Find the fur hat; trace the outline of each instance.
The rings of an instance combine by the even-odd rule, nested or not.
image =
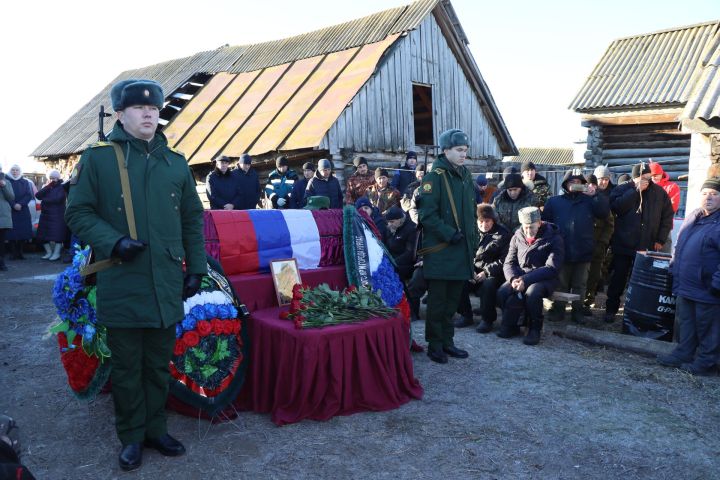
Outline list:
[[[384,216],[386,220],[390,221],[393,220],[397,220],[403,218],[404,218],[405,214],[403,210],[399,207],[397,206],[393,206],[387,210]]]
[[[365,157],[361,156],[358,156],[353,159],[353,164],[356,168],[360,166],[361,164],[368,165],[367,159]]]
[[[609,168],[605,165],[600,165],[595,168],[595,169],[593,173],[595,175],[596,179],[607,178],[611,179],[612,181],[612,173]]]
[[[618,177],[618,185],[620,185],[627,182],[631,180],[631,179],[629,174],[623,174]]]
[[[370,201],[367,197],[363,196],[356,200],[355,205],[356,209],[360,209],[361,207],[366,206],[372,208],[372,205]]]
[[[580,180],[583,185],[588,183],[582,173],[583,172],[579,169],[568,170],[564,175],[563,180],[560,186],[565,190],[567,190],[567,184],[572,180]]]
[[[155,106],[159,109],[162,109],[164,104],[164,95],[163,90],[159,83],[152,80],[144,79],[127,79],[116,83],[112,88],[110,94],[113,111],[121,111],[128,107],[138,105],[150,105]]]
[[[519,220],[521,224],[526,225],[534,223],[541,220],[541,214],[540,210],[536,207],[524,207],[518,211]]]
[[[510,188],[522,188],[524,185],[521,175],[517,173],[511,173],[506,175],[503,183],[503,188],[507,189]]]
[[[714,190],[720,193],[720,178],[716,177],[714,177],[706,179],[702,185],[701,189],[709,188]]]
[[[318,169],[332,169],[332,165],[330,161],[327,159],[320,159],[318,162]]]
[[[278,156],[276,160],[276,168],[280,168],[282,166],[287,166],[289,165],[288,160],[286,156]]]
[[[315,171],[315,165],[311,162],[307,162],[303,164],[303,170],[310,170]]]
[[[447,150],[459,146],[469,146],[469,141],[468,137],[462,130],[456,129],[451,129],[442,133],[439,138],[439,145],[441,150]]]
[[[478,219],[490,219],[498,223],[498,218],[497,213],[492,205],[487,203],[481,203],[477,205],[477,215]]]
[[[245,153],[241,156],[240,161],[240,163],[245,164],[251,164],[252,162],[252,160],[249,154]]]
[[[531,161],[526,161],[521,164],[521,168],[520,171],[523,172],[529,170],[537,170],[535,164]]]
[[[642,163],[634,165],[632,169],[631,176],[632,180],[639,177],[644,174],[650,174],[651,172],[650,168],[648,164],[649,163],[642,162]]]
[[[384,176],[385,177],[389,177],[387,170],[381,167],[379,167],[375,170],[374,174],[374,178],[377,179],[380,177]]]

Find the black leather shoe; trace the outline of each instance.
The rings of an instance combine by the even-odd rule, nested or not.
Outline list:
[[[166,433],[166,434],[156,439],[145,439],[145,446],[151,448],[155,449],[164,456],[171,456],[171,457],[183,455],[186,451],[183,444]]]
[[[477,332],[480,333],[486,334],[492,331],[492,323],[489,323],[484,320],[482,320],[480,324],[476,329]]]
[[[607,323],[614,323],[616,314],[611,312],[606,312],[603,318],[604,322]]]
[[[528,333],[524,339],[523,338],[523,343],[526,345],[533,346],[538,344],[540,340],[541,334],[539,330],[531,329],[530,329]]]
[[[463,328],[474,325],[474,321],[472,315],[470,316],[463,316],[457,317],[454,321],[454,327],[457,328]]]
[[[512,327],[508,328],[501,325],[500,331],[495,334],[500,338],[507,339],[517,336],[519,333],[519,328],[517,327]]]
[[[460,359],[468,358],[469,355],[467,351],[458,348],[454,346],[451,346],[447,347],[443,347],[443,351],[448,355],[454,358],[462,358]]]
[[[134,470],[140,467],[142,463],[143,446],[139,443],[131,443],[123,447],[119,456],[119,465],[122,470],[127,471]]]
[[[448,362],[448,356],[440,349],[428,349],[427,356],[433,361],[437,363],[444,364]]]

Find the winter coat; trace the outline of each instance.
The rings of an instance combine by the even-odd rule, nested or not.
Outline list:
[[[481,191],[476,183],[475,190],[475,199],[477,204],[484,203],[489,203],[491,204],[494,197],[494,193],[495,193],[497,189],[494,185],[487,185],[484,191]]]
[[[41,201],[41,214],[37,233],[37,237],[40,241],[47,242],[64,242],[67,235],[67,228],[65,224],[64,216],[66,204],[66,193],[61,181],[55,181],[47,184],[35,195],[37,199]]]
[[[495,223],[489,232],[479,232],[479,245],[475,255],[474,264],[476,273],[484,272],[487,277],[492,277],[500,279],[501,283],[505,281],[503,268],[504,262],[508,252],[510,240],[512,236],[506,228],[498,223]]]
[[[12,220],[12,205],[14,205],[14,193],[12,185],[9,181],[9,177],[6,177],[4,173],[0,173],[0,180],[4,180],[5,183],[4,187],[0,187],[0,229],[12,229],[13,225]]]
[[[604,219],[596,218],[594,224],[594,232],[593,237],[597,248],[598,246],[604,250],[606,250],[610,242],[614,230],[615,218],[615,214],[611,212]],[[605,190],[597,190],[597,195],[602,195],[606,197],[609,205],[610,201],[610,194],[614,188],[613,184],[610,182]]]
[[[235,204],[235,209],[243,210],[256,209],[261,197],[261,190],[257,171],[251,167],[247,173],[239,168],[233,171],[236,178],[237,194],[237,204]]]
[[[33,236],[32,221],[28,203],[34,199],[33,188],[29,181],[23,177],[15,180],[6,175],[6,181],[11,185],[14,195],[13,205],[19,204],[22,208],[18,211],[11,207],[12,223],[12,229],[6,233],[6,240],[10,241],[19,240],[30,240]]]
[[[557,285],[559,273],[562,267],[565,248],[559,228],[551,223],[543,222],[537,234],[535,242],[529,244],[521,229],[516,230],[510,242],[509,250],[504,263],[504,272],[506,280],[510,281],[516,278],[522,278],[526,288],[535,283],[543,283],[548,291],[553,291]]]
[[[673,294],[698,302],[712,304],[720,304],[720,210],[715,212],[708,216],[703,216],[702,209],[696,209],[687,216],[679,232],[671,269],[673,277]],[[715,295],[710,291],[715,288]]]
[[[299,180],[298,176],[294,170],[289,169],[283,174],[276,169],[271,172],[268,178],[268,182],[265,188],[265,194],[266,198],[271,204],[273,208],[282,208],[280,209],[290,208],[289,198],[291,195],[295,182]],[[285,206],[279,206],[277,202],[281,198],[286,200]]]
[[[405,163],[395,173],[392,178],[390,184],[393,188],[400,192],[405,192],[408,185],[416,181],[415,171],[415,167],[411,167]]]
[[[290,208],[295,209],[300,209],[304,207],[306,203],[305,200],[305,191],[307,187],[309,181],[304,176],[294,183],[292,192],[290,198]]]
[[[408,185],[400,201],[401,208],[408,214],[410,218],[416,225],[419,223],[418,214],[417,203],[420,193],[419,187],[420,187],[423,181],[416,181]]]
[[[353,205],[360,197],[364,196],[367,190],[370,186],[375,184],[374,173],[370,172],[363,175],[359,174],[357,171],[349,176],[346,183],[345,203]]]
[[[538,202],[533,193],[528,190],[526,186],[523,186],[521,192],[516,200],[511,200],[504,188],[494,199],[493,204],[499,218],[500,223],[508,229],[512,234],[520,225],[518,211],[523,208],[530,206],[537,206]]]
[[[399,206],[401,195],[399,191],[389,186],[382,190],[379,190],[377,184],[374,184],[368,188],[365,194],[370,201],[372,205],[376,207],[380,210],[381,214],[385,215],[392,206]]]
[[[150,142],[135,138],[125,132],[118,121],[108,137],[110,141],[118,143],[125,155],[138,238],[148,246],[132,260],[97,273],[97,317],[102,324],[116,328],[166,328],[183,319],[183,259],[188,274],[205,274],[207,270],[203,234],[203,207],[197,194],[195,181],[183,155],[169,148],[165,136],[158,132]],[[68,226],[79,239],[92,247],[97,260],[109,259],[114,246],[123,237],[129,234],[117,162],[113,146],[108,142],[98,142],[85,150],[71,178],[65,217]]]
[[[671,181],[668,174],[663,170],[661,165],[657,163],[657,167],[662,174],[661,180],[655,183],[662,188],[669,196],[674,214],[678,211],[680,204],[681,193],[680,188],[676,183]]]
[[[549,198],[553,196],[550,186],[545,177],[536,173],[531,190],[536,200],[535,206],[542,208],[545,204]]]
[[[594,219],[606,219],[609,213],[609,202],[607,196],[597,194],[592,197],[579,192],[570,192],[566,190],[563,194],[551,197],[546,203],[542,213],[542,219],[556,225],[562,234],[565,247],[564,261],[569,263],[591,262],[594,249]]]
[[[238,185],[237,178],[232,170],[228,169],[225,173],[216,168],[209,173],[206,179],[206,195],[210,203],[210,208],[214,210],[222,210],[226,204],[232,204],[234,209],[238,209],[239,200],[238,193]]]
[[[318,170],[310,180],[307,185],[305,192],[304,202],[307,203],[308,198],[312,196],[327,196],[330,200],[330,209],[341,209],[343,206],[343,198],[341,188],[338,179],[331,173],[329,177],[325,178],[321,176]]]
[[[669,197],[661,187],[651,182],[646,190],[642,192],[642,206],[640,201],[641,197],[633,181],[616,186],[610,194],[610,203],[612,211],[616,215],[614,231],[611,242],[613,253],[634,257],[636,251],[652,250],[655,243],[665,243],[673,225],[673,212]]]
[[[383,242],[395,261],[401,278],[405,280],[409,279],[414,269],[417,233],[417,226],[406,216],[403,224],[393,234],[388,228],[385,232]]]
[[[469,171],[463,166],[458,167],[451,164],[442,153],[433,164],[433,171],[423,177],[418,206],[419,218],[423,231],[422,249],[440,248],[424,255],[423,273],[426,279],[451,280],[469,280],[473,275],[473,261],[478,242],[476,207],[474,196],[474,182]],[[455,244],[448,243],[459,229],[464,238]],[[453,200],[457,213],[457,224],[451,207],[450,196]],[[450,189],[449,193],[446,184]]]

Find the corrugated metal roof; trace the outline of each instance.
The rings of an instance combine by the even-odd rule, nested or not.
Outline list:
[[[518,148],[519,155],[504,158],[502,163],[509,162],[520,164],[527,161],[532,162],[537,165],[553,165],[557,166],[570,165],[574,165],[573,148],[544,148],[533,147],[529,148]],[[583,161],[577,163],[585,163]]]
[[[701,59],[700,71],[687,103],[680,117],[682,119],[694,120],[698,118],[708,120],[716,117],[720,117],[720,30],[718,30],[712,39],[708,44],[704,53]]]
[[[578,112],[592,113],[624,108],[683,106],[688,100],[699,66],[699,61],[706,46],[720,26],[719,21],[705,23],[623,38],[613,41],[572,102],[570,108]]]

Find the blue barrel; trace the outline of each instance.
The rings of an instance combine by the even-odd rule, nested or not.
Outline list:
[[[623,332],[632,335],[668,341],[672,341],[676,299],[672,294],[672,278],[669,271],[670,255],[657,252],[637,252],[625,299],[623,326]]]

